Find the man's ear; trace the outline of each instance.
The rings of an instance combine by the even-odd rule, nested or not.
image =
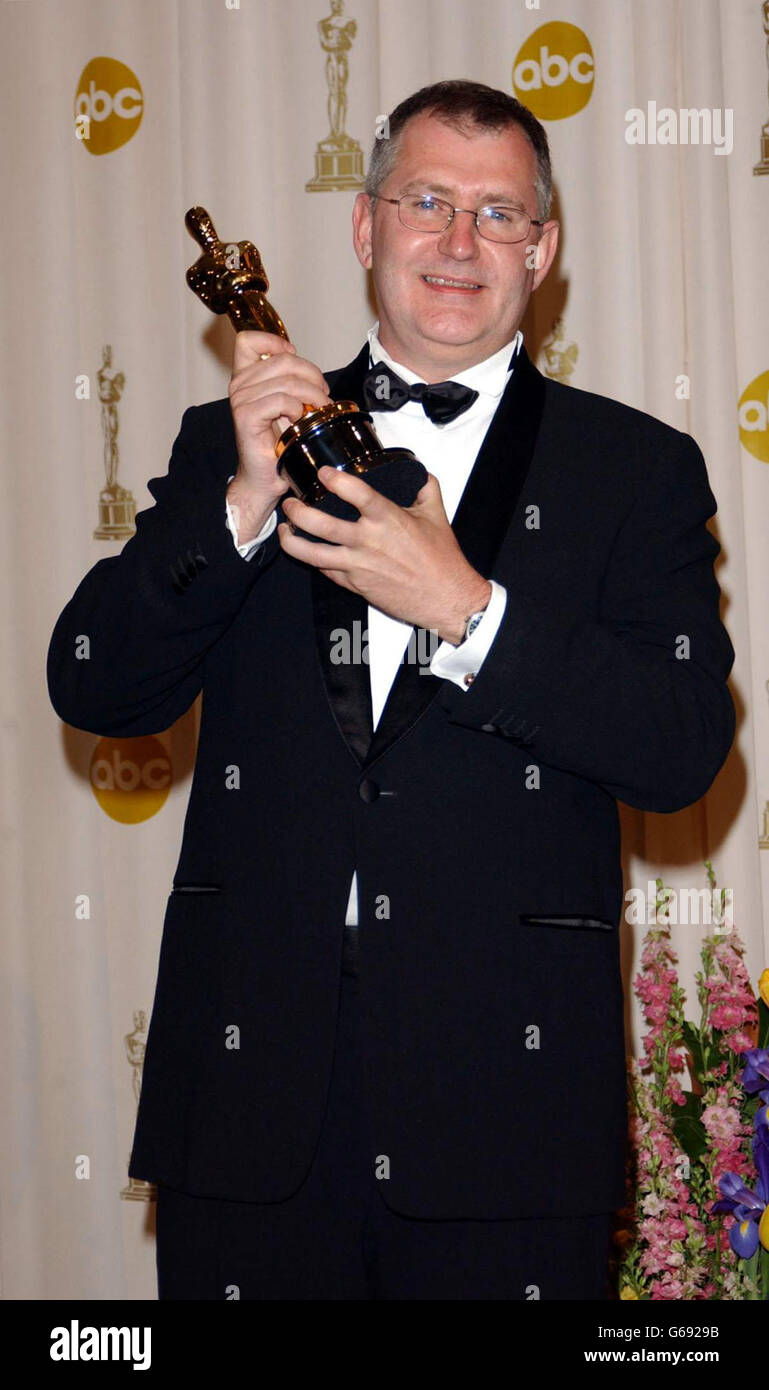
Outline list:
[[[532,291],[536,289],[546,276],[554,259],[557,250],[559,230],[559,223],[555,220],[549,220],[544,225],[541,236],[536,248],[535,271],[532,286]]]
[[[356,197],[353,207],[352,215],[353,229],[353,243],[356,254],[360,262],[365,269],[370,269],[372,264],[372,231],[373,203],[368,194],[359,193]]]

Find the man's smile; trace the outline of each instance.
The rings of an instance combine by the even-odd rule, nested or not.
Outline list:
[[[430,288],[439,291],[449,291],[463,293],[476,293],[484,287],[479,283],[471,280],[445,276],[424,274],[420,277]]]

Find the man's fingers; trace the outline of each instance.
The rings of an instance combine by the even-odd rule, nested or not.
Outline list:
[[[290,359],[283,356],[264,362],[252,363],[233,373],[229,385],[229,396],[234,405],[248,401],[255,401],[277,389],[299,394],[304,401],[316,401],[325,405],[330,399],[328,385],[318,368],[302,359]]]
[[[243,330],[236,333],[233,354],[233,368],[237,370],[258,360],[265,354],[271,357],[288,354],[297,355],[294,345],[280,335],[264,332],[260,330]]]
[[[254,401],[232,401],[233,420],[240,439],[246,442],[258,441],[265,431],[271,430],[275,439],[291,424],[303,414],[304,404],[302,396],[284,392],[273,392]],[[281,428],[276,430],[276,422],[285,421]]]
[[[311,541],[293,534],[287,522],[280,522],[277,527],[277,533],[281,546],[286,553],[319,569],[339,568],[345,566],[349,560],[346,550],[340,546]]]
[[[400,508],[358,477],[339,469],[326,465],[318,471],[319,480],[327,489],[355,506],[360,512],[373,520],[385,519],[389,510],[394,510],[400,512]]]
[[[357,522],[333,517],[314,506],[309,506],[294,495],[283,501],[283,509],[291,524],[323,540],[346,546],[355,545]]]
[[[316,391],[328,395],[328,384],[317,367],[303,359],[289,358],[282,356],[268,361],[249,364],[232,373],[230,385],[232,390],[236,390],[242,385],[266,383],[277,380],[284,382],[301,382],[312,387]]]

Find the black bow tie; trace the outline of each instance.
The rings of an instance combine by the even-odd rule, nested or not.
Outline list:
[[[409,385],[383,361],[371,367],[363,381],[363,394],[366,410],[398,410],[409,400],[419,401],[432,422],[438,425],[449,423],[470,407],[478,397],[478,392],[472,388],[452,380],[431,384],[420,382]]]

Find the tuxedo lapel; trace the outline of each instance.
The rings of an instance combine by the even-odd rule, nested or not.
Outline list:
[[[429,632],[416,628],[375,731],[373,725],[368,664],[360,659],[362,636],[367,626],[368,605],[364,598],[340,587],[313,570],[313,602],[316,638],[328,698],[340,731],[360,766],[368,767],[411,728],[436,696],[443,682],[427,670],[432,652]],[[510,524],[533,454],[544,404],[545,382],[522,346],[516,360],[515,369],[483,441],[451,526],[467,561],[485,577],[490,577],[501,543]],[[333,399],[352,399],[361,405],[363,376],[368,368],[368,344],[352,363],[334,376],[330,391]],[[334,628],[344,631],[351,661],[335,662],[333,656],[340,651],[339,634],[334,639]]]
[[[362,660],[368,617],[368,603],[363,597],[342,587],[312,568],[311,581],[315,636],[324,684],[331,709],[341,734],[359,765],[363,766],[372,737],[373,721],[368,663]],[[369,347],[367,342],[355,360],[337,372],[328,374],[330,394],[333,400],[352,400],[363,409],[362,383],[369,366]]]
[[[333,400],[353,400],[361,409],[365,409],[363,397],[363,380],[369,368],[370,352],[368,343],[366,343],[356,358],[345,367],[335,372],[328,373],[326,378],[329,383],[330,394]]]

